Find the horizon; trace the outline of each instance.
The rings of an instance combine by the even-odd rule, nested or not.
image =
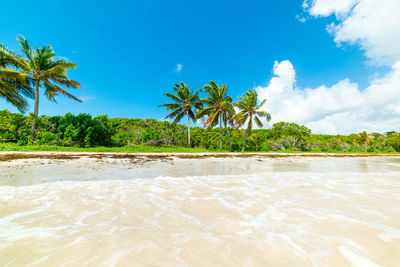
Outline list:
[[[40,102],[39,115],[56,115],[86,113],[95,116],[103,114],[113,118],[134,118],[162,120],[167,113],[166,109],[156,107],[168,100],[161,94],[172,90],[173,83],[182,81],[198,89],[211,80],[228,86],[230,94],[236,102],[237,97],[250,88],[256,89],[261,99],[267,98],[265,110],[272,114],[272,120],[267,128],[280,120],[308,126],[314,133],[331,134],[347,134],[365,131],[370,132],[400,131],[400,50],[396,45],[400,39],[400,15],[395,13],[400,4],[393,0],[383,4],[351,0],[333,4],[323,0],[297,2],[288,0],[270,4],[254,1],[242,6],[224,1],[214,5],[208,1],[198,4],[189,4],[182,1],[141,3],[129,3],[122,1],[117,4],[107,6],[107,1],[101,1],[96,7],[82,2],[74,15],[77,19],[73,21],[52,22],[48,27],[37,27],[30,22],[37,6],[22,5],[18,12],[23,19],[16,21],[12,10],[4,15],[3,29],[0,33],[0,41],[14,51],[19,53],[16,37],[19,33],[26,37],[32,46],[45,44],[53,46],[57,55],[76,63],[79,68],[68,73],[70,77],[82,83],[82,89],[70,91],[85,102],[77,103],[59,96],[56,104],[44,99]],[[67,5],[53,4],[40,6],[42,12],[51,12],[56,5],[63,8],[56,8],[61,16],[69,14],[74,3]],[[1,99],[1,110],[18,111]],[[27,114],[33,111],[33,104],[31,100]],[[376,27],[377,20],[382,22],[385,27]]]

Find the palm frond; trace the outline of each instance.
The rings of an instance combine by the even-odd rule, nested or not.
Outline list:
[[[177,116],[173,122],[173,124],[177,124],[183,117],[185,114],[183,111],[182,113],[181,113]]]
[[[265,99],[263,100],[262,100],[260,104],[255,107],[255,110],[257,110],[261,108],[266,102],[266,99]]]
[[[61,94],[62,95],[66,97],[74,100],[79,102],[83,102],[81,100],[64,90],[60,87],[48,81],[44,81],[43,84],[45,88],[45,95],[47,96],[49,100],[53,100],[55,103],[55,97]]]
[[[270,121],[271,120],[271,116],[268,112],[262,111],[256,111],[256,115],[257,115],[261,117],[266,118],[267,121]]]
[[[28,60],[32,61],[32,51],[29,45],[28,40],[27,40],[21,35],[20,34],[17,38],[18,42],[19,42],[22,49],[23,54],[24,53]]]
[[[178,97],[170,93],[164,93],[163,95],[168,97],[177,103],[182,103],[182,99],[181,99]]]
[[[166,107],[168,111],[169,110],[174,110],[180,108],[180,104],[174,103],[167,103],[157,106],[160,107]]]
[[[165,119],[172,119],[178,116],[182,113],[184,116],[184,114],[183,110],[179,109],[177,109],[175,110],[166,116]]]
[[[207,119],[204,124],[204,128],[211,128],[218,124],[219,120],[219,116],[220,112],[218,111],[211,113]]]
[[[168,92],[163,94],[175,102],[173,103],[167,103],[158,106],[161,107],[166,107],[168,110],[177,109],[166,117],[171,118],[176,117],[175,122],[179,122],[184,115],[188,114],[189,118],[196,122],[196,118],[197,119],[195,115],[198,109],[202,107],[203,102],[199,99],[198,94],[201,90],[194,92],[193,88],[191,88],[183,82],[178,83],[174,83],[173,90],[176,94],[168,93]]]
[[[256,116],[254,116],[254,119],[258,127],[261,128],[263,127],[263,124],[260,119]]]

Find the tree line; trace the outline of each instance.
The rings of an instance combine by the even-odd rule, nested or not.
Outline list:
[[[173,90],[176,94],[168,93],[163,94],[174,102],[160,105],[159,107],[165,107],[172,112],[165,117],[165,119],[172,119],[175,126],[186,115],[187,119],[188,139],[188,145],[191,146],[190,119],[195,123],[198,119],[203,120],[204,128],[211,129],[219,124],[219,150],[222,150],[223,145],[222,138],[222,128],[224,127],[228,137],[229,150],[232,151],[232,145],[230,137],[232,129],[237,129],[243,126],[247,123],[247,128],[244,132],[243,137],[242,152],[244,151],[246,138],[251,133],[254,121],[258,127],[262,128],[263,124],[260,118],[264,118],[267,122],[271,120],[271,115],[267,112],[260,110],[267,100],[265,99],[259,103],[257,92],[252,89],[248,90],[241,96],[239,96],[239,102],[233,103],[233,98],[228,95],[228,90],[227,85],[220,86],[213,81],[194,92],[193,88],[189,89],[189,86],[182,82],[174,84]],[[208,97],[202,98],[198,97],[201,91],[205,91]],[[235,107],[237,108],[238,112],[236,112]]]
[[[48,145],[72,147],[94,147],[98,146],[113,147],[133,147],[138,145],[157,146],[180,147],[187,146],[189,131],[185,125],[150,119],[110,118],[104,115],[93,117],[88,114],[81,114],[75,115],[68,113],[63,116],[38,116],[35,136],[30,135],[30,129],[34,117],[32,113],[28,116],[3,110],[0,114],[0,142],[11,142],[20,145],[34,144],[39,145]],[[295,151],[350,152],[400,152],[400,133],[393,132],[368,134],[364,132],[359,134],[343,135],[326,135],[312,134],[310,129],[305,126],[286,122],[274,123],[272,129],[254,129],[248,136],[245,145],[245,151]],[[191,147],[213,150],[220,150],[220,128],[190,127],[191,137]],[[222,144],[222,149],[227,151],[231,148],[235,151],[241,151],[243,144],[243,137],[247,128],[230,128],[229,133],[225,130],[221,132]]]
[[[87,147],[94,146],[126,146],[142,144],[155,145],[196,147],[217,150],[240,150],[271,151],[284,150],[354,152],[365,151],[386,152],[399,151],[399,133],[374,134],[369,135],[365,132],[348,136],[312,135],[307,127],[291,123],[282,122],[274,124],[272,129],[262,129],[264,122],[271,121],[271,115],[261,109],[267,100],[259,101],[257,93],[254,89],[247,90],[236,103],[228,93],[228,87],[211,81],[197,91],[182,82],[174,84],[172,93],[164,93],[172,102],[160,105],[170,111],[165,119],[171,119],[172,123],[153,120],[110,118],[104,115],[95,117],[85,114],[73,115],[69,113],[64,116],[39,116],[40,89],[49,100],[54,101],[59,94],[77,101],[81,101],[67,90],[70,89],[80,89],[80,83],[67,77],[67,70],[76,68],[76,64],[57,57],[52,47],[47,45],[31,47],[28,41],[21,35],[17,39],[21,48],[22,55],[13,52],[4,45],[0,45],[0,96],[19,109],[21,113],[27,112],[27,99],[34,99],[34,112],[30,115],[14,114],[7,111],[0,111],[0,142],[15,142],[19,144],[46,144]],[[203,127],[190,127],[190,121],[202,123]],[[179,123],[185,116],[187,120],[186,128]],[[204,92],[205,97],[200,97],[200,92]],[[255,124],[259,129],[252,130]]]

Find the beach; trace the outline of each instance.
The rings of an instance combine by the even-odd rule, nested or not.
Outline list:
[[[144,154],[11,152],[1,152],[0,157],[0,266],[397,266],[400,260],[400,157],[395,155],[283,154]]]

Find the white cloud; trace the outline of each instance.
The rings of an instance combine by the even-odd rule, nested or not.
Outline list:
[[[307,0],[303,2],[303,9],[313,17],[324,17],[335,15],[338,23],[333,23],[327,26],[328,31],[334,36],[334,40],[337,44],[346,43],[359,45],[364,52],[370,64],[391,66],[390,72],[380,78],[370,77],[371,81],[367,88],[359,88],[358,84],[345,79],[330,87],[323,85],[316,88],[296,88],[296,76],[293,66],[290,61],[274,62],[274,76],[266,87],[260,86],[256,88],[261,98],[267,98],[265,109],[272,114],[272,123],[280,121],[292,121],[309,126],[314,132],[323,133],[351,133],[366,130],[370,132],[382,132],[392,130],[400,131],[400,6],[400,0]]]
[[[296,15],[296,17],[295,17],[297,21],[302,22],[302,23],[306,22],[306,18],[304,17],[299,16],[301,15]]]
[[[174,71],[178,73],[180,73],[183,68],[183,64],[178,63],[176,66]]]
[[[84,102],[90,101],[95,99],[95,96],[82,96],[78,98],[80,99],[80,100]]]
[[[309,9],[309,13],[314,16],[328,16],[334,13],[339,17],[346,13],[350,11],[350,9],[360,0],[318,0],[310,1],[308,0],[303,2],[303,8],[307,9],[308,7]]]
[[[313,16],[327,16],[335,14],[338,19],[338,24],[332,24],[327,27],[329,32],[333,33],[335,41],[339,44],[345,42],[352,44],[359,44],[364,51],[367,58],[370,59],[372,64],[381,65],[391,65],[400,60],[400,0],[394,0],[314,0],[309,7],[307,11]]]
[[[260,86],[255,88],[259,95],[260,99],[268,99],[263,108],[271,114],[273,123],[281,121],[290,121],[306,125],[317,133],[328,133],[332,134],[343,133],[356,133],[365,130],[371,132],[375,131],[382,132],[392,130],[400,130],[400,62],[394,65],[390,73],[382,78],[373,80],[370,86],[361,92],[357,83],[352,83],[347,79],[340,81],[331,87],[321,86],[314,89],[308,88],[302,89],[296,87],[295,71],[290,61],[274,62],[274,76],[266,87]]]

